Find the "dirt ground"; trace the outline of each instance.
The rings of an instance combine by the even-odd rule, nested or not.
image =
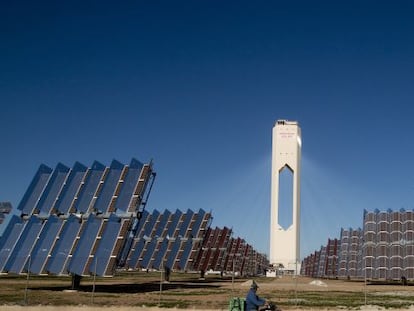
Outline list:
[[[28,307],[18,306],[0,306],[0,310],[5,311],[51,311],[55,310],[64,311],[145,311],[155,311],[166,310],[164,309],[157,308],[137,307],[98,307],[78,306],[74,307],[68,306],[62,306],[58,307],[52,306],[32,306]],[[387,310],[381,307],[371,306],[362,306],[357,310],[364,311],[370,311]],[[317,311],[344,311],[343,308],[311,308],[305,310]],[[413,306],[409,308],[399,309],[392,309],[395,310],[399,310],[412,311],[414,310]],[[305,309],[288,309],[291,311],[302,311]],[[206,309],[197,309],[197,311],[210,311],[212,310]],[[171,311],[176,311],[181,309],[174,309],[167,309]],[[195,310],[193,309],[186,309],[189,310]]]
[[[251,279],[239,279],[212,277],[201,280],[195,275],[172,275],[171,282],[161,282],[159,274],[129,274],[112,278],[105,278],[94,280],[90,278],[82,279],[80,288],[72,291],[69,278],[34,277],[30,279],[23,277],[6,277],[0,276],[0,311],[112,311],[171,310],[228,310],[229,300],[233,297],[244,297],[250,287]],[[397,302],[403,299],[405,304],[403,308],[398,308],[398,303],[394,306],[387,305],[387,309],[400,310],[414,310],[410,303],[414,304],[414,286],[390,285],[374,285],[363,282],[336,280],[319,280],[303,277],[294,278],[290,277],[281,278],[256,278],[259,288],[258,294],[262,297],[269,299],[284,310],[329,310],[334,311],[347,309],[368,311],[385,310],[383,302],[389,302],[388,296]],[[299,302],[312,300],[316,304],[321,300],[327,301],[319,305],[303,304]]]

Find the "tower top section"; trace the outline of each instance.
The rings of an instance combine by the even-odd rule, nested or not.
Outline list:
[[[298,121],[291,121],[282,119],[278,119],[280,120],[277,120],[274,126],[273,131],[274,139],[291,140],[292,142],[296,141],[300,148],[302,144],[301,137],[301,129],[300,129]],[[282,147],[280,144],[277,149],[285,149],[288,147]],[[291,145],[292,148],[296,148],[294,143],[293,145]]]
[[[276,123],[276,125],[298,125],[298,122],[296,121],[292,121],[286,120],[280,119],[282,120],[277,120]]]

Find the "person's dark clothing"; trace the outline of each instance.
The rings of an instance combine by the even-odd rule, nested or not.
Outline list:
[[[265,300],[256,295],[256,291],[254,289],[250,289],[246,297],[246,311],[257,310],[259,309],[259,307],[264,305],[265,304]]]

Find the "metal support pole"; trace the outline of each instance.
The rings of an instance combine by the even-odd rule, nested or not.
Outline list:
[[[364,257],[365,262],[365,266],[364,279],[364,291],[365,301],[365,305],[367,305],[367,268],[366,257],[366,253]]]
[[[92,297],[92,304],[94,304],[94,295],[96,286],[95,283],[96,285],[96,280],[97,266],[98,262],[97,258],[95,258],[95,262],[94,273],[93,280]]]
[[[298,302],[297,290],[298,282],[297,277],[298,279],[298,273],[297,268],[298,264],[298,260],[296,260],[295,265],[295,277],[294,275],[295,279],[295,306],[297,306]]]
[[[31,260],[31,256],[29,253],[28,257],[28,261],[27,276],[25,290],[24,299],[25,305],[28,305],[28,292],[29,282],[30,272]]]
[[[162,260],[161,264],[160,279],[160,289],[159,302],[159,306],[161,306],[162,292],[163,275],[164,264]]]

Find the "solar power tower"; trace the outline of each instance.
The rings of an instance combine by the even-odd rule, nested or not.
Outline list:
[[[96,161],[89,168],[77,162],[71,169],[60,163],[53,170],[42,163],[17,208],[19,214],[11,218],[0,241],[0,273],[25,273],[82,276],[87,275],[112,276],[115,268],[122,262],[121,254],[128,254],[139,222],[139,218],[143,214],[155,177],[151,163],[144,164],[133,158],[128,166],[114,160],[109,168]]]
[[[300,240],[300,171],[301,149],[301,130],[297,121],[278,120],[273,128],[272,143],[272,165],[271,188],[271,210],[270,233],[270,263],[275,267],[279,267],[285,271],[296,274],[300,271],[299,262],[300,250],[299,252]],[[280,199],[283,194],[280,190],[280,176],[285,170],[293,174],[291,200],[293,206],[281,206],[281,201]],[[281,212],[285,212],[290,223],[282,225]]]

